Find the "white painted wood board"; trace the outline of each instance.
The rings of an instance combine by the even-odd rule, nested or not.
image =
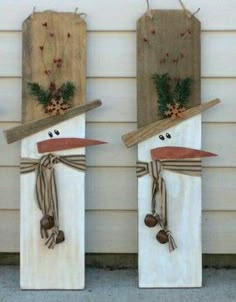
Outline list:
[[[87,77],[136,77],[136,32],[89,32],[87,36]],[[201,37],[202,48],[201,49],[201,77],[235,77],[236,73],[233,62],[235,58],[236,32],[202,32]],[[22,72],[21,69],[22,52],[21,47],[21,32],[0,32],[0,49],[1,53],[0,62],[0,76],[20,77]]]
[[[87,12],[88,26],[89,30],[135,30],[135,23],[138,17],[143,14],[146,9],[146,1],[128,0],[113,1],[105,0],[101,0],[97,6],[94,1],[88,0],[80,0],[79,5],[79,12]],[[203,25],[203,28],[208,30],[215,29],[231,29],[229,30],[235,29],[235,18],[236,4],[234,0],[230,0],[218,1],[216,6],[213,0],[208,1],[202,0],[195,1],[193,0],[185,0],[185,4],[189,10],[194,12],[199,6],[202,10],[198,13],[198,17]],[[22,2],[15,0],[5,1],[0,3],[0,9],[4,12],[0,21],[0,29],[2,30],[6,29],[19,30],[21,26],[22,19],[24,19],[31,13],[33,9],[31,0],[25,0]],[[78,5],[78,1],[74,0],[66,1],[62,1],[52,0],[49,2],[45,0],[34,0],[33,5],[35,5],[36,11],[49,10],[68,11],[73,12]],[[166,0],[164,1],[150,1],[151,9],[181,9],[180,3],[176,0]]]
[[[83,172],[73,169],[62,164],[55,164],[55,174],[57,185],[60,228],[65,232],[65,242],[59,244],[52,250],[44,245],[45,240],[41,240],[39,224],[42,214],[38,207],[35,195],[35,184],[36,178],[34,172],[21,175],[21,203],[20,250],[20,285],[22,289],[83,289],[85,285],[84,272],[84,208],[85,176]],[[40,158],[42,154],[37,153],[36,142],[48,139],[48,131],[53,132],[56,128],[60,133],[60,137],[74,137],[85,138],[85,116],[84,114],[59,124],[50,129],[39,132],[22,140],[21,153],[21,157]],[[85,154],[85,148],[77,148],[73,149],[60,151],[53,153],[58,155],[81,154]]]
[[[202,214],[201,201],[201,177],[197,177],[182,175],[168,171],[163,171],[163,177],[166,183],[167,194],[168,226],[177,245],[177,249],[169,254],[168,244],[162,245],[156,240],[156,235],[161,227],[148,228],[144,223],[145,216],[151,212],[151,197],[152,179],[149,174],[138,179],[138,237],[139,246],[138,250],[139,268],[139,287],[143,288],[182,287],[200,287],[202,284],[202,263],[201,218]],[[165,146],[178,146],[196,149],[201,149],[201,115],[198,115],[183,122],[178,125],[148,139],[138,145],[138,160],[149,162],[152,160],[150,150],[154,148]],[[159,140],[159,134],[165,136],[167,132],[171,135],[171,139]]]

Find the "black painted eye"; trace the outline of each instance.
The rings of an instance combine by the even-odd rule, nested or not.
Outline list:
[[[165,140],[165,138],[162,134],[161,136],[160,134],[159,139],[164,140]]]
[[[57,136],[58,135],[61,133],[56,129],[55,128],[54,132]]]
[[[53,133],[49,131],[48,133],[49,137],[53,138],[51,137],[53,137]]]
[[[171,135],[168,133],[166,133],[166,137],[169,139],[171,139]]]

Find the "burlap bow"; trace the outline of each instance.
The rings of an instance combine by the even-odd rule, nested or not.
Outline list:
[[[85,159],[85,155],[77,155],[59,156],[52,154],[46,154],[48,155],[43,155],[40,159],[22,158],[20,165],[20,173],[27,173],[35,171],[36,173],[36,183],[35,187],[36,199],[40,210],[42,211],[43,215],[49,215],[53,217],[54,221],[54,226],[50,231],[51,233],[49,237],[47,230],[40,227],[41,237],[48,240],[44,243],[50,248],[54,248],[56,241],[57,236],[59,232],[59,221],[58,200],[56,183],[54,165],[58,163],[61,163],[80,171],[85,171],[86,167]]]
[[[168,227],[167,214],[167,193],[166,184],[164,179],[162,175],[162,170],[169,170],[173,172],[194,176],[201,176],[201,162],[199,158],[194,160],[164,160],[160,161],[144,162],[138,161],[136,167],[136,173],[138,178],[148,174],[152,177],[152,195],[151,206],[152,214],[157,220],[159,224],[165,232],[168,237],[169,252],[171,252],[177,248],[176,244],[174,240]],[[160,196],[160,209],[161,213],[159,214],[156,209],[157,205],[157,195],[158,191]]]

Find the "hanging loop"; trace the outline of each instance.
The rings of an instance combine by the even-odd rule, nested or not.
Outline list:
[[[153,18],[150,7],[149,0],[146,0],[147,6],[147,15],[152,19]]]
[[[189,18],[190,19],[200,11],[200,8],[199,8],[193,13],[192,13],[189,11],[187,9],[184,4],[182,0],[179,0],[179,2],[182,7],[182,8],[184,11],[188,19]]]
[[[34,6],[33,9],[31,16],[32,20],[33,18],[36,10],[36,6]]]
[[[74,17],[78,16],[77,15],[83,19],[84,21],[86,19],[87,15],[86,13],[78,13],[78,7],[76,7],[74,13]]]

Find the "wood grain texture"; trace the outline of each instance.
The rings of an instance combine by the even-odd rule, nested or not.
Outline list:
[[[23,79],[22,86],[22,122],[25,123],[45,117],[45,114],[41,106],[29,94],[27,83],[32,82],[38,83],[44,87],[48,88],[50,81],[45,73],[46,68],[52,71],[55,65],[52,61],[56,58],[63,58],[63,63],[61,68],[57,71],[55,81],[58,87],[68,81],[73,82],[76,88],[75,94],[72,103],[73,106],[83,104],[85,101],[86,85],[85,87],[86,63],[86,23],[79,15],[71,13],[58,13],[50,11],[39,13],[35,13],[26,19],[23,24],[23,47],[22,62],[23,60],[22,75]],[[40,46],[44,45],[45,35],[47,31],[47,42],[44,47],[44,65],[41,57],[41,53]],[[47,22],[47,27],[41,25]],[[67,37],[68,33],[71,35],[69,39]],[[53,33],[53,37],[48,33]]]
[[[11,133],[16,140],[23,138],[21,146],[21,157],[32,158],[41,158],[37,148],[37,142],[48,139],[48,131],[55,132],[51,127],[57,124],[56,128],[60,134],[60,138],[76,137],[85,138],[85,112],[89,109],[99,106],[102,102],[98,101],[85,105],[86,81],[86,23],[79,15],[71,13],[58,13],[50,11],[40,13],[33,13],[23,24],[23,50],[22,93],[23,100],[22,107],[22,126]],[[83,289],[85,285],[84,241],[85,209],[85,176],[83,172],[71,168],[62,164],[58,164],[54,166],[57,185],[59,228],[65,233],[65,241],[51,250],[46,246],[40,236],[39,223],[43,214],[38,207],[35,197],[35,191],[36,173],[21,174],[21,202],[20,213],[21,217],[20,232],[20,285],[22,289]],[[34,101],[27,88],[29,82],[35,82],[47,89],[52,81],[58,87],[68,81],[72,82],[76,86],[75,94],[72,100],[72,108],[63,115],[47,117],[41,106]],[[74,149],[55,151],[58,155],[85,154],[85,148],[76,148]],[[55,64],[54,59],[62,59],[62,65],[59,69]],[[47,69],[51,72],[46,74]]]
[[[50,116],[28,122],[22,125],[9,129],[4,132],[8,143],[9,144],[17,141],[41,131],[53,126],[59,123],[67,120],[81,114],[98,107],[102,105],[100,100],[95,100],[95,101],[85,104],[80,105],[75,107],[73,107],[65,111],[66,112],[62,115],[56,116]]]
[[[133,146],[151,137],[156,134],[157,134],[174,126],[179,124],[184,121],[220,103],[220,99],[216,99],[206,103],[202,104],[191,108],[182,113],[181,117],[179,118],[171,119],[173,118],[168,118],[161,120],[155,122],[138,129],[138,130],[129,133],[122,136],[122,138],[125,144],[128,148]]]
[[[85,285],[84,260],[84,248],[85,182],[85,174],[82,172],[62,164],[58,164],[54,166],[57,186],[59,220],[60,228],[65,232],[65,242],[55,246],[53,250],[44,245],[45,241],[41,239],[39,225],[42,214],[38,206],[35,196],[36,173],[31,173],[21,174],[21,205],[20,209],[21,221],[20,230],[20,248],[21,252],[20,267],[20,284],[22,289],[83,289]],[[81,138],[85,138],[85,114],[84,114],[61,123],[57,125],[57,129],[61,133],[61,137],[77,136]],[[48,137],[48,131],[54,131],[49,128],[45,131],[42,131],[22,140],[21,153],[21,157],[32,158],[39,158],[42,156],[37,152],[36,143]],[[85,148],[79,148],[75,149],[59,151],[53,153],[60,155],[85,154]]]
[[[196,177],[184,175],[168,171],[163,171],[162,176],[166,184],[167,196],[167,210],[168,228],[171,232],[178,248],[170,253],[167,244],[163,245],[157,242],[156,235],[160,229],[160,226],[149,228],[144,224],[144,219],[147,214],[151,213],[152,187],[152,178],[148,175],[138,178],[138,216],[139,268],[139,286],[144,288],[167,287],[201,287],[202,273],[201,257],[202,253],[201,242],[201,217],[202,213],[201,204],[201,177]],[[170,146],[175,147],[179,146],[187,148],[201,149],[201,115],[197,115],[167,130],[171,135],[171,139],[166,139],[163,141],[156,135],[138,144],[138,160],[148,162],[152,160],[150,149]],[[160,215],[160,198],[158,194],[157,199],[157,211]],[[187,230],[192,230],[190,235]],[[160,133],[164,136],[165,132]]]
[[[189,108],[200,104],[200,96],[201,92],[200,87],[200,23],[195,17],[188,19],[183,10],[151,10],[152,19],[147,13],[137,21],[137,114],[138,128],[143,127],[160,119],[158,108],[158,98],[155,86],[152,77],[156,73],[161,74],[168,73],[171,79],[178,78],[185,79],[183,78],[191,77],[193,81],[190,100],[187,106]]]

